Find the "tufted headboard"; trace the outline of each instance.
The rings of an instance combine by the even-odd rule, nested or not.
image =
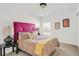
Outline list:
[[[17,22],[15,22],[13,23],[14,27],[14,42],[16,42],[18,40],[19,32],[31,32],[36,31],[35,24],[29,23]]]

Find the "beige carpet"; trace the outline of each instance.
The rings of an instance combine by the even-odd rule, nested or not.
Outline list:
[[[79,56],[79,54],[78,47],[73,45],[65,44],[61,43],[59,48],[58,48],[50,55],[55,56]],[[17,54],[14,52],[10,52],[12,53],[7,54],[7,56],[30,56],[30,55],[22,51],[21,51]]]

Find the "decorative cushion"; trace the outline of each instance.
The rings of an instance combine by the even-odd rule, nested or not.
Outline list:
[[[19,39],[30,39],[29,36],[30,32],[20,32],[19,35]]]
[[[38,36],[38,32],[36,31],[32,32],[19,32],[19,39],[33,39],[37,37]]]
[[[33,33],[37,38],[38,34],[38,31],[34,31]]]
[[[37,37],[38,35],[39,34],[35,31],[36,32],[30,32],[29,37],[31,39],[33,39]]]

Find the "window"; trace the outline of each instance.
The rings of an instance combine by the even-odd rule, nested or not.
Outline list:
[[[44,22],[43,25],[43,34],[46,35],[50,35],[51,33],[50,34],[51,30],[51,22]]]

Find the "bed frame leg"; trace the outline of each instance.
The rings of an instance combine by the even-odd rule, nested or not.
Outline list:
[[[16,54],[18,54],[18,49],[19,51],[18,47],[18,43],[16,43]]]

